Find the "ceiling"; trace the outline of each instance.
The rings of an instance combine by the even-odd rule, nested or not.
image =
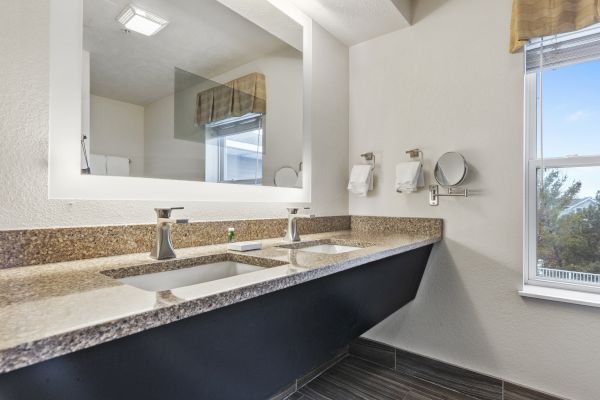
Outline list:
[[[345,44],[350,46],[405,27],[410,24],[411,0],[287,0]]]
[[[91,90],[92,94],[140,105],[147,105],[174,92],[174,69],[179,68],[204,77],[212,77],[264,56],[291,46],[233,11],[216,0],[135,0],[135,4],[170,20],[170,24],[154,36],[148,37],[134,33],[125,34],[116,18],[130,1],[126,0],[84,0],[84,50],[91,52]]]

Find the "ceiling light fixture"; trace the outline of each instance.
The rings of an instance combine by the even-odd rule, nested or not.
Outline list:
[[[127,30],[136,32],[146,36],[153,36],[165,27],[170,22],[159,16],[134,5],[129,4],[120,14],[117,19]]]

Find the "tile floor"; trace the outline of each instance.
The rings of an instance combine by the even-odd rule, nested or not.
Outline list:
[[[288,398],[290,400],[404,400],[472,400],[473,398],[416,378],[411,377],[377,365],[352,356],[348,356]]]

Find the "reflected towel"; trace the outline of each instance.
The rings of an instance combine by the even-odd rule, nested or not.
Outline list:
[[[130,176],[130,168],[129,159],[124,157],[111,156],[107,156],[107,175],[112,176]]]
[[[352,193],[362,197],[366,196],[368,191],[373,189],[373,165],[354,165],[352,168],[348,185],[348,190]]]
[[[411,161],[407,162],[403,162],[396,165],[396,179],[395,183],[397,192],[402,193],[407,193],[416,192],[418,188],[424,186],[424,178],[422,164],[420,161]]]
[[[92,175],[107,175],[107,156],[98,154],[90,154],[90,169]]]

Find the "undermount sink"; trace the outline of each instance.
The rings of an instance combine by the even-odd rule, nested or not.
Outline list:
[[[318,245],[302,248],[301,247],[300,251],[315,253],[324,254],[340,254],[355,251],[361,249],[361,247],[347,246],[343,245],[327,244]]]
[[[173,270],[126,277],[118,279],[122,283],[148,291],[158,292],[197,284],[226,278],[266,269],[263,267],[232,261],[222,261]]]
[[[356,240],[351,240],[340,238],[333,238],[329,239],[323,239],[308,241],[304,241],[289,243],[281,243],[277,245],[277,247],[290,249],[294,249],[301,252],[306,252],[320,254],[334,255],[346,253],[362,249],[366,247],[373,246],[374,244]]]

